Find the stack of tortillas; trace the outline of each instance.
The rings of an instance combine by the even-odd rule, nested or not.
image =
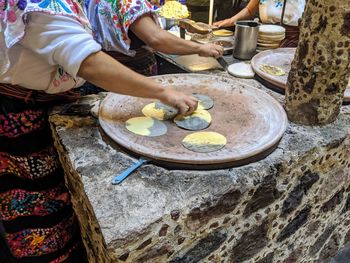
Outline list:
[[[281,42],[285,37],[285,28],[281,26],[275,25],[261,25],[259,28],[259,33],[258,37],[257,50],[261,51],[269,49],[274,49],[279,47]]]

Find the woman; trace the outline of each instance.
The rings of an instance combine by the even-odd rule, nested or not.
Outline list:
[[[80,236],[78,223],[71,206],[69,194],[64,184],[64,174],[54,147],[48,122],[47,111],[56,101],[77,98],[70,90],[81,85],[86,80],[109,91],[136,96],[158,99],[179,109],[182,114],[191,113],[198,106],[195,98],[162,86],[153,81],[130,70],[101,51],[101,47],[88,32],[89,24],[77,3],[70,0],[51,1],[47,0],[0,0],[0,180],[0,262],[53,262],[86,262],[86,255]]]
[[[262,23],[267,24],[280,23],[282,15],[284,0],[250,0],[247,6],[234,16],[228,19],[217,22],[213,24],[220,27],[226,27],[234,25],[236,21],[240,20],[249,19],[253,17],[258,10],[259,14]],[[281,47],[296,47],[298,42],[299,32],[298,25],[304,11],[305,5],[305,0],[286,0],[286,6],[283,21],[283,25],[286,29],[286,36],[285,40],[281,43]]]
[[[217,45],[209,44],[204,45],[181,39],[164,30],[159,27],[153,10],[153,6],[146,0],[129,0],[123,1],[101,0],[85,0],[84,7],[86,13],[92,26],[95,40],[100,43],[105,51],[119,61],[130,68],[144,75],[153,75],[157,74],[157,66],[154,54],[147,46],[153,49],[164,53],[181,55],[192,54],[209,57],[218,57],[223,55],[223,48]]]

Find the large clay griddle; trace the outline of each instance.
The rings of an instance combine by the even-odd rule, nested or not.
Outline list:
[[[256,74],[264,80],[273,85],[277,88],[282,92],[284,92],[286,88],[288,75],[290,70],[292,61],[293,61],[296,50],[295,48],[279,48],[275,49],[263,51],[254,56],[251,62],[252,67]],[[266,64],[276,66],[281,68],[287,73],[282,76],[274,76],[264,72],[259,68],[261,64]],[[344,96],[344,103],[350,103],[350,87],[347,87]]]
[[[125,127],[125,121],[132,117],[142,116],[141,110],[145,105],[154,100],[137,98],[110,93],[101,104],[99,115],[100,124],[105,133],[126,150],[139,156],[147,157],[157,163],[174,168],[205,169],[235,166],[251,162],[266,156],[276,147],[287,126],[287,118],[284,110],[280,104],[268,94],[253,87],[241,84],[236,80],[217,76],[196,74],[178,74],[157,76],[156,80],[166,86],[171,86],[176,89],[190,93],[196,92],[211,96],[214,101],[214,107],[210,110],[213,120],[211,126],[204,131],[217,131],[227,137],[227,145],[219,151],[208,153],[198,153],[190,151],[183,147],[181,142],[184,137],[192,132],[178,128],[172,121],[167,121],[168,134],[158,137],[145,137],[136,135],[128,131]]]

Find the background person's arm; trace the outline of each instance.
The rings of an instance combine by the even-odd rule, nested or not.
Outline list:
[[[200,44],[182,39],[175,36],[165,30],[161,29],[153,20],[150,16],[146,15],[139,18],[131,25],[130,30],[139,38],[149,46],[158,51],[169,54],[186,55],[193,54],[197,54],[201,56],[214,57],[218,57],[222,56],[223,52],[223,48],[220,46],[212,44]]]
[[[220,21],[215,22],[214,25],[220,27],[229,27],[234,25],[236,21],[252,18],[258,10],[259,8],[259,0],[250,0],[247,6],[234,16],[230,18]]]

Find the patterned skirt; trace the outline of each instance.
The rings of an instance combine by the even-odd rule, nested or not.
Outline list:
[[[81,240],[79,226],[71,205],[70,196],[64,182],[64,172],[59,162],[57,153],[54,147],[47,114],[47,106],[41,103],[30,104],[0,94],[0,234],[0,262],[31,262],[35,263],[48,262],[56,263],[61,262],[87,262],[85,250]]]

